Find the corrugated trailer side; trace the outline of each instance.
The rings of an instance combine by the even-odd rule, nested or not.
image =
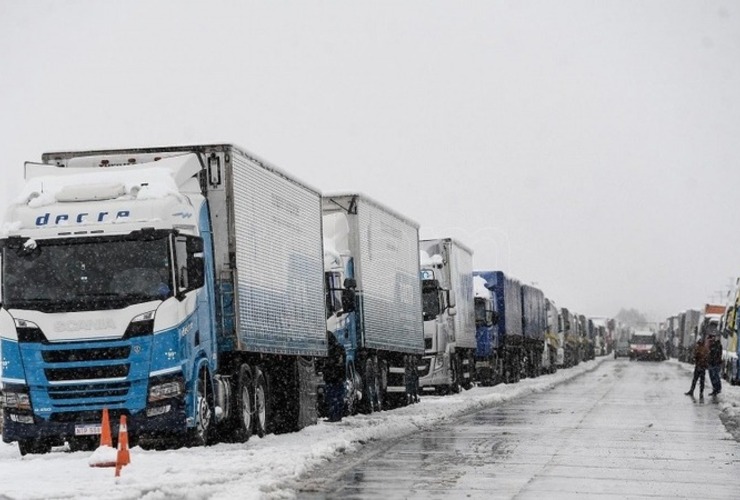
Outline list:
[[[194,152],[202,167],[194,174],[192,170],[172,171],[173,179],[182,189],[161,194],[190,202],[190,206],[171,214],[172,222],[167,225],[170,267],[168,278],[177,284],[177,295],[163,301],[162,318],[178,329],[174,348],[162,341],[163,333],[155,331],[153,346],[165,352],[165,356],[151,355],[151,360],[164,358],[175,363],[170,368],[157,370],[147,383],[157,388],[174,377],[181,391],[172,397],[173,409],[183,408],[188,412],[165,412],[155,432],[145,428],[144,437],[157,440],[159,430],[187,435],[195,444],[205,444],[219,437],[244,441],[253,433],[296,430],[316,422],[317,384],[315,358],[327,356],[321,201],[320,193],[256,156],[233,145],[223,143],[44,154],[46,163],[102,168],[146,164],[154,168],[159,160]],[[153,229],[148,219],[130,221],[141,234],[149,235]]]
[[[230,177],[226,184],[232,195],[233,223],[230,227],[233,253],[236,265],[235,280],[236,323],[238,334],[237,349],[255,352],[301,355],[326,355],[326,322],[324,309],[322,223],[320,193],[236,148],[232,148]]]
[[[521,285],[522,296],[523,330],[525,338],[539,340],[543,339],[546,328],[545,305],[545,299],[544,294],[541,290],[529,285]]]
[[[456,348],[476,349],[476,331],[474,309],[472,274],[472,251],[455,240],[450,240],[450,247],[451,273],[456,276],[454,280],[456,303],[456,313],[454,317],[456,341]]]
[[[419,264],[418,225],[364,196],[358,196],[356,216],[352,218],[357,227],[354,233],[359,258],[354,262],[358,288],[361,292],[364,332],[363,343],[366,348],[418,354],[423,354],[424,350]]]
[[[500,333],[506,336],[523,337],[523,333],[521,298],[521,284],[517,281],[508,277],[502,272],[497,272],[497,286],[501,291],[497,295],[497,304],[504,313],[504,320],[503,329]]]
[[[698,332],[699,323],[701,318],[701,311],[690,309],[685,312],[685,320],[683,332],[683,337],[684,345],[688,347],[692,347],[697,338],[696,336]]]

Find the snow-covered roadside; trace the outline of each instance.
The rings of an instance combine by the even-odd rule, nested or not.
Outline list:
[[[715,398],[705,397],[705,402],[716,402],[720,409],[720,416],[727,429],[733,436],[736,440],[740,441],[740,386],[733,386],[723,379],[722,382],[722,390],[719,396]],[[683,363],[671,358],[668,362],[674,364],[682,370],[686,371],[688,375],[686,389],[688,390],[691,381],[690,377],[694,368],[693,364]],[[706,392],[711,392],[711,384],[707,373],[706,380]]]
[[[317,469],[327,461],[358,449],[367,442],[392,439],[442,423],[458,415],[534,393],[546,391],[557,385],[593,369],[611,358],[601,357],[572,368],[534,379],[526,379],[514,384],[488,388],[478,387],[460,394],[442,397],[425,397],[421,403],[396,410],[346,418],[340,423],[320,423],[297,433],[253,439],[243,444],[221,444],[209,447],[166,451],[145,451],[138,447],[131,450],[131,464],[124,468],[120,478],[115,479],[113,470],[88,467],[89,452],[68,453],[61,448],[47,455],[20,456],[15,445],[0,444],[0,498],[25,499],[74,498],[139,499],[155,500],[169,498],[293,498],[294,494],[289,485],[301,476]]]

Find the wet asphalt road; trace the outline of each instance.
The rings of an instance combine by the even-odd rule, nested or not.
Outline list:
[[[300,489],[297,497],[311,499],[338,498],[377,499],[406,498],[462,498],[571,499],[575,498],[716,499],[740,499],[740,447],[720,422],[718,404],[709,397],[702,401],[682,395],[690,384],[690,374],[675,364],[608,360],[595,370],[545,393],[537,394],[461,417],[458,422],[411,435],[395,442],[370,448],[352,463],[346,463],[338,473]],[[339,464],[327,469],[337,471]]]

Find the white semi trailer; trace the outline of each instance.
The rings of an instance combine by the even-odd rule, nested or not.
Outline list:
[[[315,359],[326,356],[327,348],[320,193],[256,156],[230,144],[46,153],[41,164],[26,164],[26,187],[7,212],[6,230],[0,241],[2,253],[2,306],[0,310],[0,335],[5,411],[3,441],[19,443],[21,453],[48,451],[52,445],[68,442],[73,449],[95,446],[103,408],[108,409],[117,423],[119,415],[127,415],[131,440],[205,444],[218,439],[245,440],[253,433],[294,430],[317,421]]]
[[[422,391],[459,392],[460,388],[470,388],[475,379],[476,328],[474,305],[472,263],[472,251],[452,238],[424,240],[420,241],[421,255],[421,269],[424,323],[425,353],[419,376],[419,384]]]

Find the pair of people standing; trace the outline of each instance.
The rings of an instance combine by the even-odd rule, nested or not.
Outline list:
[[[705,341],[697,340],[694,351],[694,361],[695,367],[691,387],[686,394],[692,397],[698,380],[699,384],[700,392],[700,398],[703,398],[705,382],[705,372],[709,370],[710,381],[714,390],[708,395],[713,396],[721,393],[721,380],[720,375],[722,359],[722,347],[721,343],[717,337],[715,330],[712,330]]]
[[[709,335],[709,364],[708,368],[710,380],[714,391],[709,396],[715,396],[721,392],[721,369],[723,348],[716,331],[712,331]]]

